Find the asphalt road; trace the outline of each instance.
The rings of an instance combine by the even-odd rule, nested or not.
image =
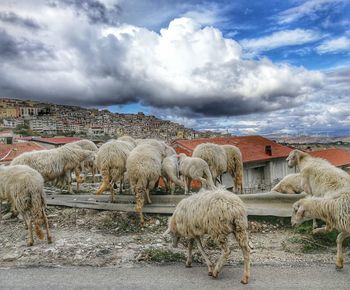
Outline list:
[[[242,266],[225,267],[217,280],[207,276],[205,267],[198,266],[188,269],[181,265],[149,266],[130,268],[103,268],[81,267],[57,268],[22,268],[0,269],[0,289],[99,289],[148,289],[153,290],[178,289],[247,289],[284,289],[328,289],[350,289],[350,264],[345,265],[345,269],[341,271],[336,271],[334,265],[314,265],[309,267],[287,266],[261,266],[253,265],[251,279],[248,285],[240,284]]]

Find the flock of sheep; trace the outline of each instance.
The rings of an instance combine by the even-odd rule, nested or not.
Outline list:
[[[52,242],[49,225],[45,211],[46,207],[44,189],[44,183],[49,181],[55,184],[66,184],[71,193],[72,172],[75,173],[78,188],[83,179],[79,176],[83,169],[90,168],[92,175],[98,169],[103,179],[96,194],[100,194],[109,189],[111,193],[111,201],[115,201],[114,189],[119,186],[119,192],[123,190],[125,181],[128,180],[131,192],[135,195],[136,211],[139,215],[141,224],[144,223],[143,211],[144,202],[151,203],[150,191],[158,186],[159,180],[161,176],[166,186],[173,194],[176,184],[184,189],[186,194],[190,193],[192,180],[200,181],[203,188],[198,194],[194,194],[182,200],[177,206],[171,218],[166,233],[173,237],[173,246],[177,246],[180,236],[189,239],[186,266],[190,268],[192,261],[192,249],[195,242],[208,267],[208,274],[217,277],[230,253],[228,242],[229,235],[233,234],[242,250],[244,259],[244,272],[241,282],[247,284],[250,274],[250,249],[248,244],[247,213],[244,204],[239,197],[221,187],[223,173],[228,172],[235,182],[235,191],[242,194],[243,174],[242,154],[237,147],[230,145],[220,145],[209,143],[198,145],[190,158],[184,154],[176,154],[175,150],[164,142],[152,139],[134,139],[128,136],[124,136],[116,140],[111,140],[98,148],[91,141],[83,140],[54,149],[24,153],[13,160],[10,165],[0,167],[0,206],[3,199],[11,203],[12,210],[21,214],[28,230],[28,246],[33,245],[32,223],[38,238],[43,238],[42,225],[45,225],[48,243]],[[336,268],[342,268],[344,263],[342,242],[350,233],[350,175],[320,158],[314,158],[302,151],[294,150],[287,156],[288,166],[299,168],[300,173],[287,176],[272,189],[277,192],[292,193],[304,191],[311,196],[298,201],[293,205],[292,224],[298,225],[307,220],[320,219],[326,222],[326,226],[314,229],[314,233],[324,233],[336,228],[340,233],[337,239],[337,251]],[[215,266],[204,251],[201,241],[202,235],[208,235],[220,245],[222,253]]]

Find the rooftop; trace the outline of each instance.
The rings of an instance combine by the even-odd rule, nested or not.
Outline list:
[[[350,165],[350,151],[338,148],[327,148],[329,149],[325,149],[309,152],[308,152],[311,156],[325,159],[329,161],[332,164],[336,166],[341,166]]]
[[[202,138],[191,140],[178,140],[173,142],[173,146],[177,144],[186,149],[190,154],[194,150],[197,145],[208,142],[209,143],[213,143],[221,145],[227,144],[237,146],[241,150],[244,164],[248,162],[264,161],[277,158],[286,158],[292,149],[286,146],[284,146],[264,137],[255,135],[257,136],[240,136],[224,137],[206,138]],[[271,155],[266,153],[266,146],[271,146]]]
[[[43,138],[40,137],[36,138],[35,137],[31,139],[34,141],[50,144],[57,145],[63,145],[69,143],[75,142],[81,140],[81,138],[77,137],[61,137]]]
[[[20,142],[22,143],[8,144],[0,144],[0,162],[9,162],[13,160],[16,157],[22,154],[22,153],[29,152],[37,150],[42,150],[47,149],[42,146],[33,142]]]

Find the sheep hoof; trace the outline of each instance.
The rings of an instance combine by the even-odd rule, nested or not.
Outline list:
[[[33,246],[33,241],[29,241],[28,243],[27,241],[27,246],[29,247]]]
[[[191,263],[186,263],[185,267],[186,265],[186,268],[191,268],[192,267]]]
[[[208,276],[213,276],[213,273],[210,271],[208,271]]]
[[[337,271],[339,271],[343,269],[343,265],[336,265],[336,267],[335,267]]]
[[[244,284],[248,284],[248,279],[249,278],[245,277],[243,279],[242,277],[241,283]]]
[[[51,237],[49,237],[47,242],[49,243],[47,244],[51,244],[53,242]]]

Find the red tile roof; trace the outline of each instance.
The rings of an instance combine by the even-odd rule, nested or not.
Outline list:
[[[350,165],[350,151],[345,150],[338,148],[329,148],[327,149],[320,150],[309,152],[308,152],[311,156],[316,157],[322,158],[327,160],[331,163],[336,166],[341,166]]]
[[[221,145],[228,144],[236,146],[241,150],[243,158],[243,162],[245,163],[249,162],[264,161],[277,158],[286,158],[292,149],[286,146],[281,145],[273,141],[268,139],[261,136],[238,136],[234,137],[227,137],[207,138],[203,138],[191,140],[178,140],[173,142],[173,146],[175,147],[178,152],[186,150],[188,154],[192,154],[192,152],[197,145],[208,142],[217,144]],[[270,145],[272,150],[272,155],[271,156],[264,152],[267,145]]]
[[[0,162],[9,162],[13,160],[16,157],[23,153],[38,150],[42,150],[47,149],[42,146],[33,142],[21,142],[23,143],[7,144],[0,144]]]
[[[75,142],[81,140],[81,138],[77,137],[54,137],[50,138],[33,138],[34,141],[56,145],[63,145],[69,143]]]

